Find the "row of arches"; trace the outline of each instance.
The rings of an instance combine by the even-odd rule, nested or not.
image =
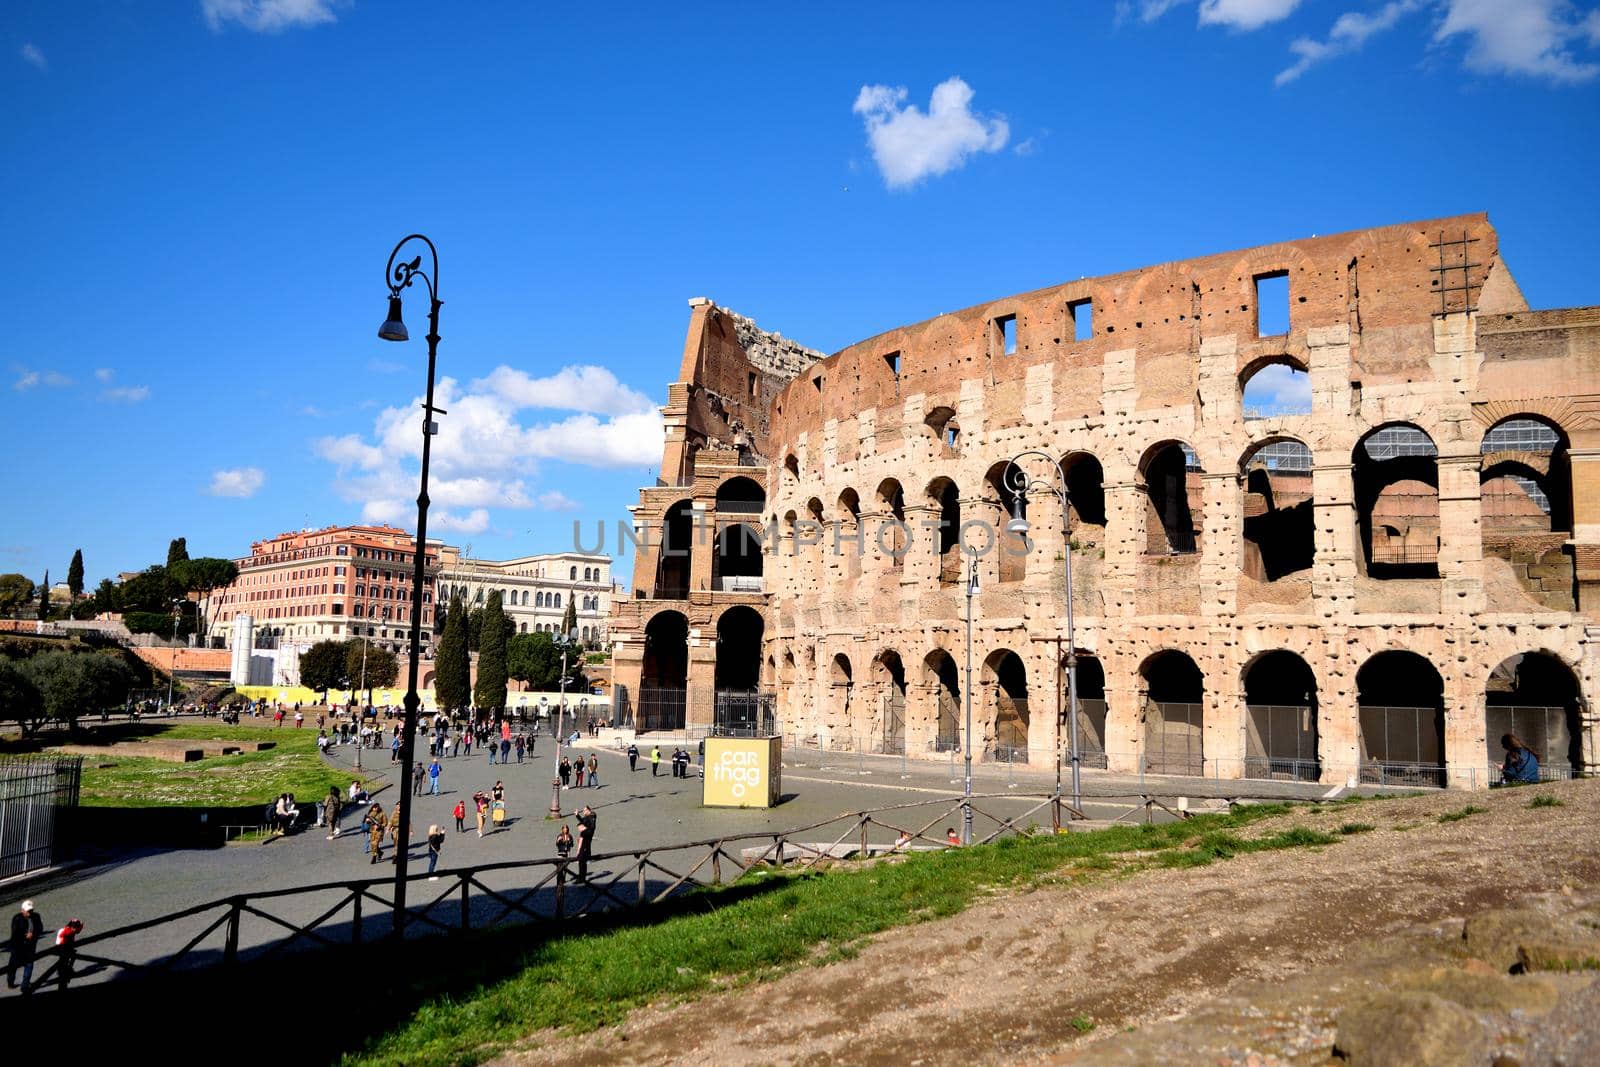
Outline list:
[[[1244,704],[1243,741],[1225,757],[1206,751],[1207,677],[1195,660],[1182,650],[1166,649],[1150,654],[1138,668],[1138,695],[1132,725],[1143,768],[1151,774],[1207,774],[1207,760],[1242,757],[1244,777],[1317,781],[1323,772],[1316,673],[1296,652],[1280,649],[1261,653],[1244,666],[1240,679]],[[1390,650],[1371,655],[1357,671],[1359,776],[1368,783],[1442,787],[1446,784],[1444,680],[1427,658],[1410,651]],[[1534,651],[1510,656],[1492,671],[1484,687],[1485,739],[1483,772],[1501,759],[1500,736],[1512,732],[1540,753],[1548,776],[1563,777],[1586,769],[1582,746],[1582,702],[1578,681],[1566,664],[1548,653]],[[963,673],[952,653],[936,648],[922,658],[918,676],[911,675],[897,650],[882,650],[867,667],[875,692],[852,720],[867,733],[860,743],[879,751],[906,752],[908,694],[920,684],[929,750],[959,751],[965,717]],[[1063,739],[1067,735],[1065,695],[1057,709],[1057,687],[1067,671],[1064,657],[1054,678],[1030,681],[1027,661],[1013,649],[988,651],[977,667],[974,715],[974,750],[989,759],[1027,761],[1035,729],[1046,750],[1052,742],[1053,715],[1063,714]],[[1108,715],[1104,671],[1098,657],[1080,653],[1077,663],[1080,750],[1086,766],[1106,767]],[[856,672],[847,654],[837,653],[825,667],[835,706],[852,698]],[[785,653],[783,665],[768,661],[780,682],[797,672],[792,653]],[[804,717],[803,699],[790,695],[789,717]]]

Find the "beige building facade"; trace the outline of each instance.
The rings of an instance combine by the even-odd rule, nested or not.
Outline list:
[[[1597,758],[1594,695],[1600,662],[1600,308],[1530,311],[1482,214],[1293,241],[1058,285],[896,328],[824,358],[707,301],[694,301],[679,380],[670,386],[662,482],[639,496],[634,597],[614,605],[611,629],[618,679],[643,727],[710,726],[733,693],[770,693],[783,730],[804,742],[928,756],[964,747],[965,700],[973,700],[973,748],[987,758],[1051,764],[1065,739],[1068,559],[1078,666],[1080,750],[1086,764],[1121,771],[1481,788],[1494,777],[1505,731],[1537,749],[1550,776],[1592,770]],[[1248,401],[1257,374],[1299,377],[1310,402],[1264,409]],[[1021,454],[1032,489],[1021,501],[1007,464]],[[1005,528],[1019,511],[1030,524],[1026,541]]]

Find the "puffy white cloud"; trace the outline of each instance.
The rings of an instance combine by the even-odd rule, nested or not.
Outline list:
[[[547,491],[537,496],[537,504],[539,508],[548,511],[568,512],[581,510],[581,506],[577,501],[573,500],[560,491]]]
[[[201,9],[212,31],[221,31],[231,22],[256,32],[275,33],[291,28],[310,26],[334,22],[335,17],[330,0],[201,0]]]
[[[103,399],[114,402],[134,404],[141,402],[149,397],[151,391],[148,386],[123,386],[104,389],[100,394]]]
[[[889,189],[910,186],[929,176],[941,175],[962,166],[976,152],[998,152],[1008,141],[1010,127],[1003,116],[982,116],[970,110],[974,91],[959,77],[951,77],[934,88],[927,113],[906,102],[909,91],[904,87],[862,86],[852,110],[863,118],[874,159]]]
[[[42,72],[48,71],[48,62],[42,51],[34,43],[28,42],[23,45],[20,50],[20,55],[23,60]]]
[[[114,378],[115,374],[114,370],[107,368],[97,368],[94,372],[95,379],[103,384],[110,383]]]
[[[1465,60],[1468,68],[1484,73],[1522,75],[1565,84],[1588,82],[1600,74],[1600,64],[1577,59],[1569,48],[1581,39],[1592,45],[1600,43],[1600,12],[1591,12],[1581,21],[1572,21],[1572,5],[1565,0],[1446,0],[1446,13],[1434,36],[1439,43],[1461,34],[1470,40]]]
[[[18,376],[13,383],[14,390],[25,391],[41,385],[54,388],[68,387],[74,384],[71,377],[53,370],[34,370],[18,364],[13,364],[10,369]]]
[[[1369,37],[1392,28],[1400,18],[1423,7],[1423,0],[1392,0],[1374,13],[1346,12],[1336,19],[1325,42],[1301,36],[1291,43],[1290,50],[1298,59],[1275,77],[1274,85],[1281,86],[1298,78],[1314,64],[1343,53],[1359,49]]]
[[[1312,398],[1309,374],[1287,365],[1275,364],[1263,368],[1249,378],[1244,391],[1243,406],[1248,412],[1265,416],[1309,412]]]
[[[219,497],[250,498],[264,485],[265,475],[261,469],[251,466],[215,471],[206,492],[210,495]]]
[[[488,526],[490,508],[566,510],[577,505],[558,492],[533,493],[528,486],[543,460],[599,467],[651,466],[659,462],[665,436],[660,412],[645,395],[622,385],[608,369],[592,366],[572,366],[540,379],[503,365],[465,388],[454,378],[441,379],[436,388],[436,404],[447,410],[431,443],[430,500],[443,509],[452,509],[449,530],[479,532]],[[409,524],[417,490],[422,438],[419,396],[410,404],[385,408],[377,414],[371,439],[355,434],[323,437],[314,443],[315,453],[338,467],[335,489],[345,499],[362,504],[364,520]],[[525,421],[523,412],[550,409],[575,411],[565,419]]]
[[[430,515],[430,523],[441,531],[474,534],[480,533],[487,529],[489,524],[489,512],[483,508],[477,508],[464,515],[460,515],[449,512],[442,512]]]
[[[1201,0],[1199,11],[1199,25],[1219,25],[1242,31],[1252,31],[1286,18],[1299,6],[1300,0]]]

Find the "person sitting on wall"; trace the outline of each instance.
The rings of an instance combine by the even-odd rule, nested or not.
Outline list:
[[[1507,733],[1502,736],[1501,743],[1507,754],[1501,769],[1501,784],[1507,785],[1534,784],[1540,782],[1539,759],[1537,753],[1523,743],[1515,734]]]

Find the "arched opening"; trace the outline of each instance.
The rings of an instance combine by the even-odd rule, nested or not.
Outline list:
[[[1312,410],[1312,397],[1309,376],[1301,366],[1287,356],[1275,356],[1254,364],[1240,376],[1243,417],[1247,421],[1294,415],[1310,415]]]
[[[798,482],[799,476],[798,458],[793,453],[789,453],[784,460],[784,470],[788,476],[796,482]]]
[[[1062,459],[1069,498],[1069,531],[1075,540],[1088,543],[1098,543],[1102,540],[1106,521],[1103,468],[1099,460],[1092,454],[1085,452],[1073,452]]]
[[[1146,452],[1139,469],[1146,497],[1146,552],[1173,555],[1194,553],[1198,549],[1203,501],[1200,480],[1196,477],[1201,471],[1196,455],[1187,443],[1172,441],[1156,445]]]
[[[739,605],[726,609],[718,619],[715,676],[715,686],[719,693],[725,690],[752,691],[758,688],[760,677],[760,663],[765,621],[759,612],[749,606]]]
[[[693,534],[693,517],[691,501],[683,500],[672,505],[663,516],[656,577],[655,599],[688,599],[691,576],[691,558]]]
[[[1571,480],[1567,441],[1559,427],[1538,417],[1518,415],[1497,422],[1483,437],[1480,480],[1481,532],[1484,555],[1509,562],[1511,574],[1524,593],[1552,609],[1573,611],[1576,605],[1575,560],[1572,548],[1567,544],[1572,526]]]
[[[1103,667],[1098,658],[1080,653],[1077,658],[1076,673],[1078,696],[1078,749],[1081,766],[1105,769],[1107,765],[1105,734],[1108,707],[1105,696],[1105,683]],[[1070,719],[1067,723],[1062,742],[1070,746]],[[1067,675],[1066,657],[1062,656],[1060,665],[1063,678]],[[1069,707],[1062,707],[1063,719],[1070,713]],[[1070,704],[1070,692],[1066,697]]]
[[[753,479],[741,475],[727,479],[719,486],[716,495],[716,511],[725,514],[738,514],[759,515],[764,508],[766,497],[763,488]]]
[[[997,650],[986,659],[984,665],[985,681],[992,687],[994,700],[993,739],[986,756],[997,761],[1008,762],[1027,762],[1030,718],[1026,667],[1020,657],[1008,650]]]
[[[1527,652],[1507,658],[1490,673],[1485,690],[1487,765],[1493,770],[1503,762],[1506,754],[1500,743],[1503,735],[1512,733],[1537,754],[1542,780],[1566,779],[1593,770],[1585,764],[1583,749],[1582,704],[1578,682],[1568,665],[1546,652]]]
[[[861,556],[865,550],[864,535],[860,525],[860,504],[858,494],[850,487],[841,492],[837,502],[837,519],[839,523],[839,532],[832,545],[827,548],[840,556],[843,575],[847,579],[859,578],[861,567]]]
[[[898,652],[886,649],[873,660],[874,679],[882,690],[878,752],[889,754],[905,754],[905,712],[907,693],[907,681],[904,666]]]
[[[1445,786],[1443,680],[1430,661],[1413,652],[1396,650],[1377,653],[1365,662],[1357,674],[1360,738],[1361,780],[1369,783],[1440,787]]]
[[[926,493],[928,503],[937,507],[939,514],[936,547],[939,559],[939,580],[942,585],[955,584],[961,580],[963,562],[960,547],[961,512],[959,490],[953,480],[941,476],[929,484]]]
[[[931,435],[937,444],[937,453],[946,456],[954,455],[959,450],[960,428],[954,410],[946,406],[939,406],[930,410],[924,421]]]
[[[685,727],[688,621],[681,612],[663,610],[650,619],[645,629],[645,644],[637,715],[640,730],[681,730]]]
[[[1204,774],[1203,726],[1204,676],[1192,658],[1181,651],[1163,650],[1149,657],[1139,670],[1144,690],[1145,764],[1149,773],[1191,775]]]
[[[889,553],[891,567],[897,570],[903,568],[909,544],[909,529],[906,524],[905,499],[903,488],[896,479],[887,479],[878,486],[877,495],[881,510],[886,514],[882,529],[874,532],[874,550]]]
[[[714,588],[724,592],[759,593],[763,591],[764,552],[760,536],[750,524],[738,523],[725,528],[718,534],[713,561],[714,567]]]
[[[1440,536],[1437,461],[1437,449],[1428,434],[1411,424],[1389,424],[1371,432],[1358,442],[1353,455],[1353,480],[1358,522],[1367,574],[1375,579],[1438,578],[1437,562]]]
[[[1244,490],[1242,530],[1242,569],[1245,575],[1258,581],[1270,582],[1312,568],[1315,554],[1315,531],[1311,452],[1301,441],[1285,438],[1258,444],[1246,453],[1239,468]]]
[[[831,661],[829,672],[831,690],[830,697],[832,706],[839,710],[835,721],[852,725],[851,707],[853,696],[853,670],[848,656],[843,653],[836,653]],[[842,739],[838,740],[848,747],[854,747]],[[851,725],[846,725],[847,732],[851,731]]]
[[[927,655],[924,661],[924,683],[934,694],[935,736],[931,746],[935,752],[955,751],[961,747],[960,730],[961,689],[959,672],[953,658],[944,650],[935,650]]]
[[[998,462],[990,467],[985,477],[986,499],[993,509],[991,519],[996,535],[996,542],[992,550],[996,563],[996,580],[1003,583],[1020,581],[1025,579],[1028,545],[1023,534],[1009,532],[1006,527],[1012,515],[1017,497],[1016,491],[1005,483],[1005,472],[1010,465],[1006,462]]]
[[[1256,657],[1246,666],[1243,678],[1247,711],[1245,776],[1250,778],[1318,781],[1321,769],[1318,761],[1316,681],[1313,671],[1300,656],[1285,650],[1273,650]]]

